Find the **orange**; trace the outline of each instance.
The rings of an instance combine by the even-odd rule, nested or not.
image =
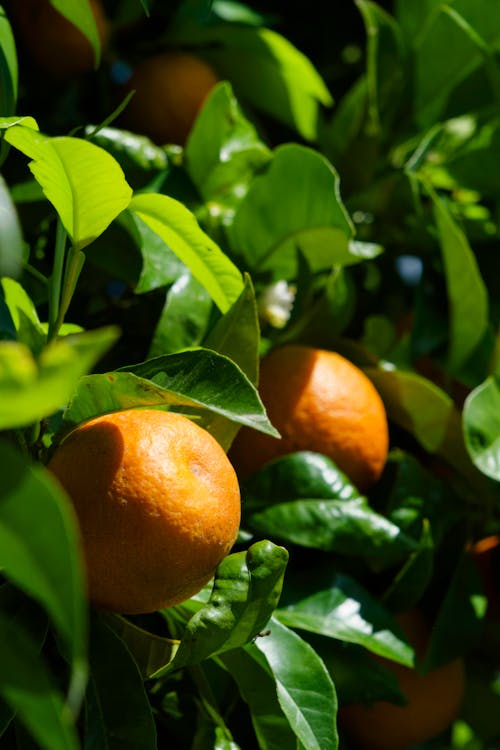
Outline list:
[[[209,433],[184,416],[171,412],[131,409],[101,416],[79,426],[58,446],[48,466],[66,490],[74,505],[80,526],[87,572],[89,598],[97,607],[123,613],[134,614],[149,612],[176,604],[194,595],[210,580],[216,567],[229,552],[237,536],[240,518],[240,494],[236,475],[222,447]]]
[[[137,64],[126,86],[127,91],[136,91],[123,113],[121,120],[124,126],[134,131],[147,136],[160,145],[168,143],[184,145],[198,113],[206,97],[219,80],[215,71],[202,59],[188,52],[171,51],[146,58]]]
[[[407,705],[401,706],[385,701],[377,701],[370,705],[350,705],[341,707],[338,714],[340,731],[353,740],[358,750],[404,750],[433,737],[444,731],[458,716],[465,691],[465,673],[463,659],[456,659],[429,673],[423,674],[377,656],[377,660],[398,678],[401,689],[407,699]],[[424,657],[431,631],[419,610],[412,610],[396,617],[415,651],[417,662]]]
[[[232,462],[240,476],[245,477],[257,470],[271,460],[295,451],[309,450],[328,455],[360,490],[365,490],[378,479],[385,465],[388,449],[388,424],[383,402],[372,383],[359,368],[335,352],[298,345],[286,345],[272,351],[261,362],[259,391],[271,422],[281,434],[281,440],[257,432],[248,428],[240,429],[229,454]]]
[[[53,7],[48,0],[16,0],[13,4],[13,14],[17,28],[31,58],[40,68],[58,78],[62,79],[89,72],[94,68],[94,51],[91,44],[82,32]],[[89,0],[101,42],[102,49],[106,48],[109,38],[109,23],[102,6],[99,0]]]

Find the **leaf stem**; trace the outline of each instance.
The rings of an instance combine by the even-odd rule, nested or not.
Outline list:
[[[58,327],[57,323],[60,315],[60,300],[63,274],[67,234],[60,219],[58,219],[57,223],[55,244],[54,261],[52,274],[49,280],[49,309],[48,332],[47,338],[49,342],[57,335]]]

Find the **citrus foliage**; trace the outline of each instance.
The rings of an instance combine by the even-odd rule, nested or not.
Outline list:
[[[336,710],[382,703],[404,704],[404,669],[430,674],[458,663],[465,665],[465,697],[422,750],[493,750],[500,743],[498,680],[499,556],[490,550],[486,567],[477,543],[500,534],[498,201],[500,9],[489,0],[418,1],[414,0],[348,0],[340,10],[318,1],[300,10],[283,3],[134,0],[5,0],[0,9],[0,450],[0,737],[4,747],[153,749],[157,747],[282,750],[336,750],[352,750]],[[85,421],[112,412],[147,409],[178,412],[207,430],[228,453],[240,429],[273,441],[279,431],[258,392],[261,357],[290,343],[337,353],[359,368],[379,392],[389,425],[389,454],[374,483],[360,488],[314,443],[280,456],[241,480],[242,516],[237,540],[206,586],[189,599],[145,615],[106,614],[88,603],[81,531],[72,504],[45,467],[61,442]],[[196,101],[176,111],[187,132],[148,130],[151,112],[166,111],[162,91],[182,96],[188,84],[147,77],[152,91],[133,92],[141,65],[181,52],[210,74]],[[417,608],[433,632],[423,650],[415,650],[398,617]],[[278,397],[289,376],[274,384]]]

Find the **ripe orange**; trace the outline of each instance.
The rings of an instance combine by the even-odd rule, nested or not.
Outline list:
[[[407,699],[407,705],[401,706],[385,701],[378,701],[370,705],[350,705],[341,707],[339,711],[339,729],[353,740],[359,750],[404,750],[439,734],[451,724],[459,713],[465,691],[465,675],[463,659],[457,659],[425,675],[390,661],[377,657],[378,661],[394,673],[399,680],[401,689]],[[397,618],[409,641],[415,649],[417,661],[423,658],[430,635],[430,629],[419,610],[411,610]]]
[[[168,143],[183,145],[186,140],[198,113],[206,97],[219,80],[215,71],[202,59],[190,53],[184,52],[172,51],[145,58],[137,64],[126,86],[127,91],[135,89],[135,93],[123,113],[121,121],[125,127],[147,136],[160,145]]]
[[[131,409],[98,417],[78,427],[58,447],[48,465],[72,499],[80,525],[86,563],[89,597],[97,607],[130,614],[145,613],[176,604],[194,595],[212,576],[216,567],[227,554],[236,539],[240,518],[240,495],[236,475],[222,447],[209,433],[184,416],[171,412]]]
[[[13,4],[13,14],[16,26],[31,58],[41,68],[58,78],[64,79],[91,71],[94,66],[94,52],[90,43],[77,27],[70,22],[52,6],[48,0],[17,0]],[[109,39],[109,23],[100,0],[90,0],[103,50],[107,46]]]
[[[310,450],[328,455],[360,490],[365,490],[378,479],[385,465],[388,449],[388,424],[383,402],[372,383],[359,368],[335,352],[298,345],[287,345],[272,351],[261,362],[259,391],[271,422],[281,434],[281,440],[264,435],[248,428],[240,429],[229,454],[232,462],[240,476],[246,477],[271,460],[295,451]]]

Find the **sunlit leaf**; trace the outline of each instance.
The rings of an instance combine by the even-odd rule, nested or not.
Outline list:
[[[9,341],[0,342],[0,429],[6,429],[26,426],[31,423],[49,416],[66,405],[80,377],[89,371],[107,349],[116,341],[118,333],[116,329],[111,327],[67,336],[52,342],[43,349],[36,360],[25,344]]]
[[[137,195],[132,199],[130,210],[136,213],[190,269],[194,277],[203,285],[222,312],[226,311],[237,298],[243,289],[243,283],[240,271],[200,227],[192,213],[180,202],[165,195],[150,193]]]
[[[196,664],[212,656],[244,645],[252,640],[264,628],[277,604],[281,593],[283,578],[289,555],[286,550],[267,541],[254,543],[248,550],[228,555],[217,568],[213,589],[209,601],[189,620],[182,636],[181,642],[173,660],[166,669],[170,671],[191,664]],[[156,676],[163,674],[161,669]]]
[[[124,177],[121,167],[106,151],[85,140],[67,136],[49,137],[23,124],[9,127],[5,134],[5,139],[31,159],[29,166],[33,174],[42,187],[47,198],[54,206],[75,248],[81,249],[92,242],[129,204],[132,192]]]
[[[310,750],[321,750],[326,747],[335,750],[338,746],[338,740],[336,724],[337,698],[332,680],[324,664],[314,649],[294,632],[272,618],[269,624],[270,635],[257,639],[256,646],[264,654],[276,680],[278,701],[293,730],[302,744]]]
[[[332,637],[344,641],[361,645],[373,652],[404,664],[410,666],[413,660],[413,652],[399,628],[394,626],[392,618],[380,603],[365,589],[352,578],[340,574],[330,576],[330,586],[325,589],[311,591],[305,580],[301,580],[298,587],[296,580],[292,578],[293,601],[289,604],[285,600],[274,615],[280,622],[290,627]]]
[[[296,272],[298,249],[302,253],[313,271],[330,269],[334,263],[345,265],[358,261],[355,250],[351,251],[349,243],[354,230],[340,198],[338,175],[332,165],[320,154],[306,147],[295,144],[287,144],[277,148],[267,171],[254,179],[246,196],[238,208],[232,224],[228,229],[232,247],[244,256],[249,268],[253,270],[271,270],[275,278],[292,278]]]

